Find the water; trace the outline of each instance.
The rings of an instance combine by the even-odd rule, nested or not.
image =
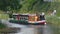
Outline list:
[[[21,29],[17,31],[19,32],[15,33],[13,34],[60,34],[60,28],[56,26],[50,25],[52,24],[42,25],[24,25],[18,24],[10,23],[6,20],[2,20],[2,23],[8,26],[9,27],[14,27],[12,28],[16,27]],[[12,33],[11,32],[11,34],[12,34]]]

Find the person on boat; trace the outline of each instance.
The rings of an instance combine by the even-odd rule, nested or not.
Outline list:
[[[17,19],[18,20],[20,20],[20,14],[18,14]]]
[[[40,17],[39,19],[40,16],[39,13],[36,13],[36,20],[39,21],[40,21]]]
[[[35,16],[35,21],[37,21],[38,17],[39,16]]]
[[[40,20],[45,20],[45,13],[43,11],[41,15],[40,13]]]

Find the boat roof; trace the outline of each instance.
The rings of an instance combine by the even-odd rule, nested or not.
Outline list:
[[[15,14],[12,16],[24,16],[24,17],[29,15],[23,14]]]
[[[13,14],[13,16],[36,16],[36,14]]]

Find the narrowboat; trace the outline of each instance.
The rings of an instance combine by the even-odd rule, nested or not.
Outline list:
[[[46,23],[46,21],[44,20],[40,20],[40,17],[36,16],[36,14],[14,14],[13,16],[13,20],[9,20],[10,23],[13,23],[26,25],[45,25]]]

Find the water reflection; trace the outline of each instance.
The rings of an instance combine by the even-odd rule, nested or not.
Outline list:
[[[60,26],[51,24],[50,26],[53,32],[53,34],[60,34]]]
[[[45,25],[27,25],[27,27],[25,28],[21,28],[21,30],[19,34],[21,33],[22,34],[52,34],[52,31],[49,26]]]

